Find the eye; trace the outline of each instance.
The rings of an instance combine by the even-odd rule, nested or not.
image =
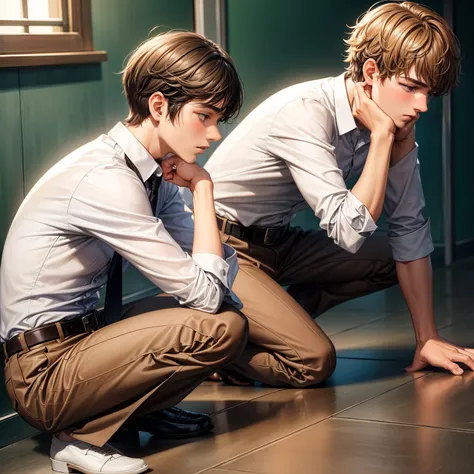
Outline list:
[[[203,123],[210,118],[210,116],[206,114],[202,113],[199,113],[197,114],[199,118]]]
[[[413,86],[410,86],[406,84],[401,84],[404,90],[408,92],[412,92],[416,90],[417,88]]]

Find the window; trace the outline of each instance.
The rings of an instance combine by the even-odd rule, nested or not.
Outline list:
[[[0,67],[10,67],[104,61],[108,58],[105,51],[93,51],[91,28],[91,9],[90,0],[0,0]]]

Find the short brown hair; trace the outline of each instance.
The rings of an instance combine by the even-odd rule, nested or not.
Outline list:
[[[363,81],[363,65],[368,58],[376,61],[382,80],[393,76],[408,75],[409,70],[414,66],[417,76],[428,83],[432,95],[444,95],[457,85],[460,71],[460,59],[459,46],[456,36],[446,21],[434,11],[420,4],[411,2],[391,2],[373,7],[360,17],[352,29],[349,38],[344,42],[348,45],[345,62],[349,63],[346,74],[356,81]]]
[[[146,41],[133,51],[123,71],[122,80],[130,111],[126,122],[132,125],[139,125],[149,116],[148,99],[154,92],[161,92],[168,101],[169,118],[173,122],[179,115],[181,108],[188,102],[198,99],[203,103],[219,107],[223,110],[221,121],[227,121],[238,114],[242,105],[243,95],[241,82],[232,60],[224,50],[212,41],[198,34],[184,31],[170,31],[158,35]]]

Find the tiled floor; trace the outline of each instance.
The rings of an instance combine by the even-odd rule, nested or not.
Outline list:
[[[173,442],[154,439],[142,433],[139,437],[119,441],[120,447],[129,454],[143,456],[154,473],[185,474],[252,474],[360,474],[400,473],[407,474],[451,474],[472,472],[474,437],[474,373],[467,372],[459,378],[434,370],[412,374],[404,372],[413,355],[414,339],[410,319],[398,287],[338,306],[317,321],[332,338],[338,351],[338,365],[335,373],[324,386],[305,390],[256,387],[238,388],[207,382],[198,387],[181,405],[186,408],[211,413],[216,426],[213,436],[186,441]],[[435,270],[435,301],[437,323],[442,337],[474,348],[474,259],[456,264],[451,270]],[[0,450],[0,472],[7,474],[41,474],[50,472],[48,455],[49,438],[43,434]]]

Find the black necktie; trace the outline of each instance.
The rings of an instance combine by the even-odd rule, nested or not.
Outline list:
[[[122,257],[119,253],[115,252],[113,256],[109,267],[107,281],[104,309],[104,318],[106,323],[110,323],[121,317],[122,309]],[[138,170],[129,158],[125,154],[125,159],[127,166],[135,172],[146,188],[150,201],[153,214],[155,213],[157,203],[159,186],[161,185],[162,176],[153,175],[144,183]]]

